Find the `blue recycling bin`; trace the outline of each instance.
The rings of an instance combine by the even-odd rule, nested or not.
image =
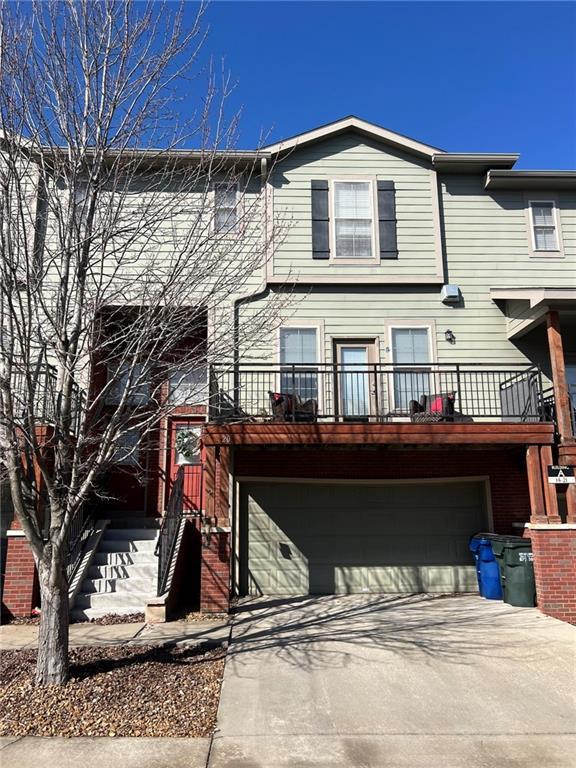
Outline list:
[[[503,595],[498,564],[493,553],[491,540],[484,534],[477,534],[470,539],[469,548],[475,560],[479,592],[482,597],[488,599],[503,600]]]

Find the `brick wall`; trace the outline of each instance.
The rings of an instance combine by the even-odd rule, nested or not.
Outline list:
[[[26,539],[22,536],[9,536],[7,542],[4,588],[2,598],[2,613],[10,617],[30,616],[33,609],[39,606],[40,599],[37,573],[31,549]]]
[[[576,625],[576,528],[566,527],[539,526],[531,528],[530,533],[534,558],[534,566],[538,606],[543,613]]]
[[[205,534],[205,541],[202,547],[200,602],[200,611],[208,613],[227,612],[229,608],[230,588],[230,532],[214,532],[209,535]]]
[[[488,476],[490,480],[492,511],[495,531],[502,533],[518,533],[511,523],[526,523],[530,517],[530,505],[526,472],[525,449],[471,450],[461,447],[449,450],[402,450],[391,448],[371,450],[356,449],[276,450],[237,450],[234,461],[236,476],[265,477],[290,477],[363,480],[376,479],[408,479]]]

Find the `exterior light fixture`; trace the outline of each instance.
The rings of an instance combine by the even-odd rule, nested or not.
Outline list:
[[[452,330],[446,328],[445,333],[445,338],[447,342],[451,344],[455,344],[456,342],[456,338]]]

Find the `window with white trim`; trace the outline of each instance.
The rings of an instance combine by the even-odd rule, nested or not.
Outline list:
[[[423,394],[429,395],[431,383],[429,369],[421,365],[431,362],[430,342],[429,329],[425,327],[392,327],[391,332],[392,360],[394,364],[394,404],[396,409],[407,412],[411,400],[418,401]]]
[[[214,184],[214,228],[216,232],[223,233],[232,233],[237,231],[238,221],[238,190],[236,185],[223,182]]]
[[[280,388],[283,393],[296,394],[304,400],[318,399],[318,373],[316,368],[318,351],[317,328],[284,327],[280,329],[280,363],[281,369]]]
[[[530,211],[532,227],[533,247],[535,251],[558,251],[559,249],[555,207],[554,201],[530,201]]]
[[[372,259],[374,254],[374,228],[373,224],[374,210],[373,190],[371,181],[335,181],[333,198],[334,218],[334,234],[335,240],[334,257],[344,259]]]

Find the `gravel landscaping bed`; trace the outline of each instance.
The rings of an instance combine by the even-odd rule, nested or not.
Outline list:
[[[89,647],[70,650],[71,679],[66,686],[34,687],[33,678],[36,651],[4,651],[0,658],[0,736],[137,736],[160,737],[200,737],[210,735],[214,730],[226,651],[220,649],[203,652],[193,649],[173,649],[150,646]]]

